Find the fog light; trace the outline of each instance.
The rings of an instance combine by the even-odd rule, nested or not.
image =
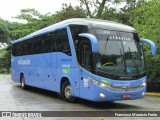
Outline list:
[[[105,98],[106,97],[105,94],[101,93],[100,92],[100,97]]]
[[[145,94],[145,92],[143,92],[142,95],[143,97]]]

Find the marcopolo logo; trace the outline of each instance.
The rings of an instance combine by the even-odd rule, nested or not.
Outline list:
[[[130,86],[130,83],[114,83],[113,86],[120,87],[124,87],[124,90],[125,88]]]

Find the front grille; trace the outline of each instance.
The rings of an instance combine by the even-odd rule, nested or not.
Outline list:
[[[110,85],[112,86],[108,87],[109,90],[114,91],[120,91],[118,92],[127,91],[133,91],[138,90],[144,87],[142,86],[138,85],[140,86],[129,87],[125,86],[127,87],[120,86],[116,86]]]

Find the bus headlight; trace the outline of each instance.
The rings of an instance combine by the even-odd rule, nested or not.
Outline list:
[[[103,88],[107,88],[107,84],[101,82],[100,81],[98,85]]]
[[[101,82],[91,79],[92,82],[102,88],[106,89],[110,87],[110,85],[105,83]]]
[[[144,87],[146,86],[146,82],[144,82],[139,86]]]

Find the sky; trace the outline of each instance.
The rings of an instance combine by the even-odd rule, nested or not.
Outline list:
[[[18,21],[12,18],[13,17],[14,17],[20,14],[20,10],[23,9],[29,8],[33,8],[39,11],[40,13],[45,14],[49,12],[54,13],[59,10],[61,10],[62,4],[63,3],[65,3],[70,4],[70,3],[74,6],[78,5],[78,0],[0,0],[0,18],[1,18],[5,20],[12,21],[10,22],[14,21]]]

